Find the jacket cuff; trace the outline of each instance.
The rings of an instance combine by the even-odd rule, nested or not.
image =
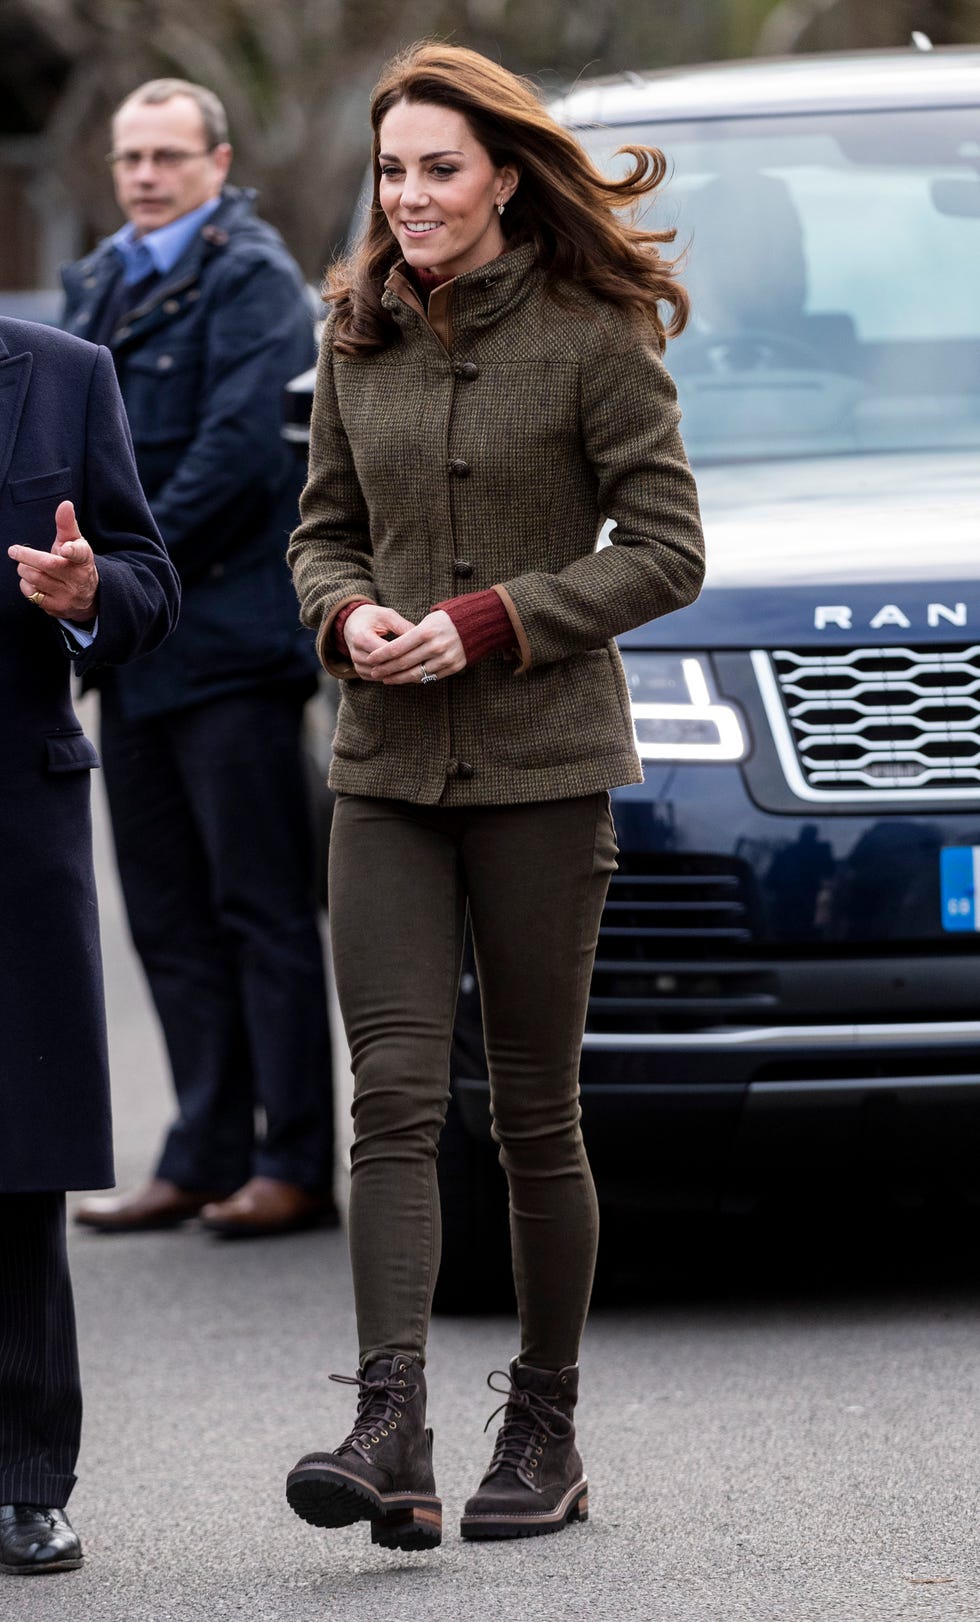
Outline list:
[[[514,649],[517,643],[508,613],[496,591],[492,588],[484,591],[466,594],[434,604],[432,611],[442,610],[447,613],[454,625],[462,643],[467,665],[471,665],[495,651]]]
[[[522,620],[509,591],[502,585],[495,585],[492,589],[498,596],[508,617],[513,637],[519,656],[519,662],[515,670],[514,675],[523,675],[530,669],[532,662],[531,647]]]

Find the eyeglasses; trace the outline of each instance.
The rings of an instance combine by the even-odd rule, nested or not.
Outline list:
[[[207,155],[215,149],[214,145],[197,151],[190,151],[183,149],[161,148],[145,152],[136,150],[114,151],[107,154],[107,161],[111,167],[131,172],[137,170],[143,162],[147,162],[154,168],[166,170],[175,170],[187,162]]]

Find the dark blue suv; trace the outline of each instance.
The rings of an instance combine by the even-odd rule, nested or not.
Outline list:
[[[724,65],[581,84],[553,108],[604,167],[630,142],[663,148],[671,174],[646,219],[677,228],[693,310],[688,331],[667,349],[704,511],[709,574],[699,602],[621,638],[646,781],[612,795],[621,854],[602,924],[581,1072],[584,1127],[605,1212],[740,1199],[808,1175],[882,1177],[899,1192],[975,1188],[980,1100],[980,142],[980,51],[912,51]],[[474,978],[464,974],[451,1113],[440,1161],[447,1245],[439,1294],[446,1307],[483,1297],[504,1202],[492,1145]]]

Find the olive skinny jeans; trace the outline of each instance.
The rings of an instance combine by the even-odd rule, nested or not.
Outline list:
[[[553,1370],[576,1362],[592,1284],[598,1224],[595,1193],[581,1135],[578,1078],[580,1050],[600,917],[617,852],[607,793],[584,797],[514,806],[450,808],[347,795],[338,796],[331,837],[329,891],[334,968],[354,1073],[352,1173],[349,1233],[361,1361],[398,1352],[423,1360],[442,1237],[435,1160],[448,1097],[449,1057],[467,908],[475,947],[489,1065],[493,1130],[509,1185],[512,1247],[523,1362]]]

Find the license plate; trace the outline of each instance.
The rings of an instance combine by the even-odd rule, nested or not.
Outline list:
[[[978,896],[980,892],[980,847],[973,846],[942,847],[940,854],[942,921],[945,930],[956,932],[980,932],[980,913],[978,909]]]

